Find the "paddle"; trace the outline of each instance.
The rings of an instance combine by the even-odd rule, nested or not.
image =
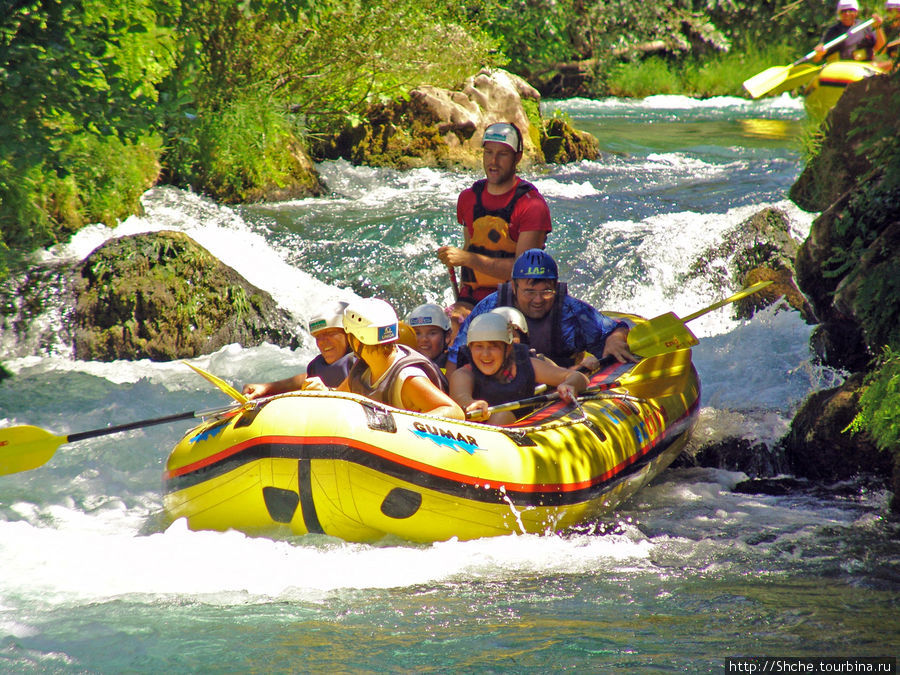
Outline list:
[[[459,286],[455,269],[453,266],[448,265],[448,271],[452,286],[454,294],[454,300],[458,300],[460,295]]]
[[[678,350],[643,359],[618,380],[588,387],[578,397],[610,389],[620,388],[627,389],[630,395],[640,398],[660,398],[682,390],[689,375],[691,362],[689,350]],[[496,412],[508,411],[552,401],[559,398],[558,392],[554,391],[548,393],[489,407],[484,415],[477,411],[468,419],[476,420],[483,419]]]
[[[242,404],[247,403],[250,399],[235,389],[223,380],[218,377],[195,366],[185,361],[182,362],[202,376],[236,401]]]
[[[627,338],[628,345],[631,352],[646,357],[653,356],[678,349],[683,349],[696,345],[699,341],[684,324],[709,312],[748,296],[774,283],[770,280],[757,283],[723,300],[718,301],[680,320],[673,312],[658,316],[645,322],[639,323],[630,329]]]
[[[743,87],[754,99],[763,96],[785,82],[791,75],[791,71],[793,67],[811,59],[816,55],[817,51],[813,50],[788,66],[778,66],[772,67],[754,76],[743,82]],[[849,36],[862,30],[874,23],[874,19],[869,19],[824,45],[825,52],[846,40]]]
[[[224,408],[202,411],[187,412],[88,431],[80,432],[63,436],[58,436],[38,427],[27,425],[4,428],[0,429],[0,475],[16,473],[30,470],[45,464],[53,455],[60,445],[111,434],[198,417],[220,414],[237,408],[233,406]]]

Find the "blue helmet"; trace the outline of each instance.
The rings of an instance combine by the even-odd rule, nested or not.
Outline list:
[[[558,279],[558,270],[557,265],[551,256],[542,249],[533,248],[525,251],[515,262],[512,273],[512,279]]]

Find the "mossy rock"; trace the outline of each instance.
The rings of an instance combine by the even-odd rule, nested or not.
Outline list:
[[[549,163],[561,164],[586,160],[596,160],[600,157],[599,144],[596,138],[589,133],[578,131],[562,118],[552,118],[545,123],[541,137],[541,146],[545,160]]]
[[[859,400],[864,387],[862,374],[855,374],[839,387],[813,393],[793,418],[789,434],[781,441],[791,468],[795,476],[829,482],[851,479],[859,475],[875,475],[889,481],[893,473],[893,458],[890,453],[879,451],[870,437],[865,432],[853,433],[847,429],[859,411]]]
[[[74,343],[76,358],[103,361],[146,358],[157,361],[194,357],[215,351],[226,344],[237,343],[249,348],[265,341],[294,348],[300,345],[291,318],[279,308],[268,293],[250,284],[234,270],[220,262],[205,249],[182,233],[164,231],[124,237],[108,241],[89,255],[84,261],[75,282]]]
[[[878,76],[851,83],[828,115],[824,123],[826,134],[818,154],[811,159],[790,190],[790,199],[807,211],[823,211],[849,190],[867,179],[871,172],[881,167],[873,166],[872,153],[864,150],[865,144],[886,142],[900,134],[900,118],[897,114],[897,107],[900,102],[900,74]],[[865,106],[865,114],[860,114]]]
[[[773,304],[783,297],[790,307],[800,312],[806,322],[814,324],[816,320],[812,308],[795,284],[793,262],[799,245],[790,232],[790,225],[787,215],[779,209],[767,208],[756,213],[723,235],[721,242],[704,250],[691,265],[684,279],[700,276],[722,287],[734,286],[747,287],[762,281],[774,281],[772,285],[735,303],[735,318],[750,318],[756,311]]]
[[[763,266],[750,270],[744,278],[744,286],[748,287],[764,281],[772,281],[770,285],[755,293],[739,300],[735,304],[735,317],[741,319],[749,319],[757,312],[778,302],[782,299],[791,308],[799,312],[806,323],[811,325],[817,323],[815,315],[810,304],[797,287],[790,269],[783,267],[776,268]]]
[[[402,169],[408,169],[429,166],[448,166],[452,164],[449,158],[449,149],[440,132],[439,121],[430,111],[419,106],[415,97],[407,101],[397,101],[373,106],[369,111],[364,122],[346,128],[339,133],[316,144],[313,149],[319,159],[346,159],[354,164]]]

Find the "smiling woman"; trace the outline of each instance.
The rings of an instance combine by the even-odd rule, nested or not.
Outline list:
[[[512,424],[515,420],[514,414],[508,410],[488,414],[489,407],[532,396],[536,385],[556,386],[559,397],[565,401],[573,401],[575,396],[587,387],[589,380],[580,372],[561,368],[544,360],[532,357],[528,345],[514,342],[512,329],[506,317],[491,311],[473,318],[467,334],[467,344],[472,362],[454,371],[450,379],[450,395],[465,411],[470,418],[481,419],[486,417],[488,424],[499,425]]]

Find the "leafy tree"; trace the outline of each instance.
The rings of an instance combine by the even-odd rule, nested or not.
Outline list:
[[[63,231],[76,228],[86,219],[110,220],[135,209],[136,202],[112,210],[91,200],[124,164],[147,167],[146,138],[155,118],[156,86],[175,64],[175,35],[161,23],[161,18],[174,18],[179,6],[160,0],[121,0],[115,4],[95,0],[13,0],[0,20],[0,175],[0,277],[5,269],[8,246],[22,251],[56,242]],[[135,151],[137,158],[122,156]]]
[[[297,178],[291,147],[307,134],[332,130],[360,117],[373,102],[400,97],[418,84],[455,85],[473,72],[475,65],[488,61],[493,43],[477,30],[465,29],[459,24],[457,7],[446,0],[428,3],[417,0],[349,0],[342,2],[284,2],[265,0],[237,4],[224,0],[202,0],[185,6],[178,29],[182,36],[182,61],[163,87],[162,101],[170,108],[167,129],[169,149],[164,159],[171,179],[228,200],[244,200],[259,183],[270,182],[280,186]],[[240,118],[241,124],[227,123]]]

